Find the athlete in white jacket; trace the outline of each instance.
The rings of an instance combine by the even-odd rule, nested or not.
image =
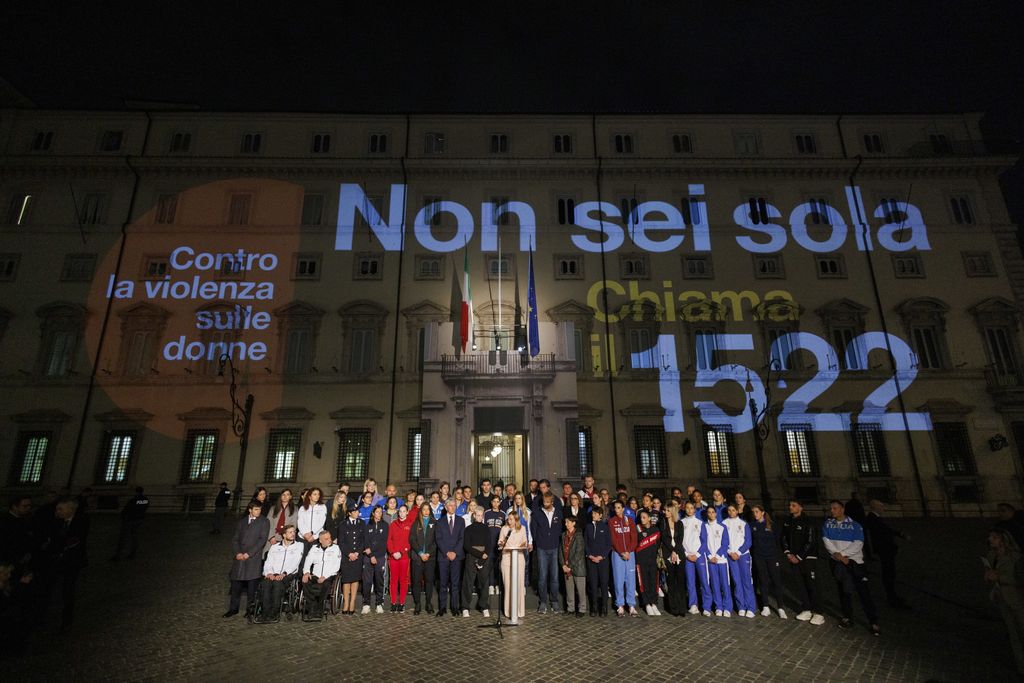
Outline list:
[[[690,614],[698,614],[698,601],[697,582],[699,577],[701,590],[700,594],[702,603],[706,609],[710,602],[710,589],[707,583],[707,575],[701,541],[701,531],[704,523],[695,515],[695,507],[692,502],[686,501],[682,520],[683,530],[684,569],[686,578],[689,609]]]
[[[340,548],[334,543],[330,531],[322,530],[319,535],[319,543],[308,551],[304,563],[302,581],[306,601],[309,606],[310,615],[315,618],[323,617],[323,610],[324,594],[331,585],[334,578],[340,570],[342,557]]]
[[[750,548],[752,543],[752,536],[750,527],[745,520],[739,517],[738,508],[733,504],[729,504],[726,508],[728,517],[721,523],[727,528],[729,536],[729,546],[727,552],[730,572],[734,587],[734,597],[739,617],[755,618],[756,603],[751,566]]]
[[[729,538],[728,530],[717,519],[717,512],[713,506],[708,506],[704,512],[706,520],[701,532],[701,536],[704,554],[706,561],[706,571],[710,586],[711,598],[716,616],[730,617],[732,609],[732,600],[729,588],[728,556]],[[705,615],[709,614],[709,605],[705,604]]]
[[[271,546],[263,565],[262,600],[262,609],[261,620],[277,621],[282,606],[282,594],[297,577],[304,550],[303,544],[296,542],[296,527],[290,524],[282,528],[281,541]],[[284,608],[289,620],[291,617],[290,606],[286,604]]]

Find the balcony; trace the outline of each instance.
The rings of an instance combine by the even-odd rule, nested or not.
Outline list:
[[[443,380],[489,380],[504,379],[527,380],[552,380],[555,374],[555,362],[553,354],[541,354],[532,358],[527,354],[507,351],[466,354],[459,358],[452,355],[443,355],[441,359],[441,372]]]
[[[1016,369],[995,369],[991,367],[985,370],[987,389],[997,404],[1001,406],[1024,406],[1024,373]]]

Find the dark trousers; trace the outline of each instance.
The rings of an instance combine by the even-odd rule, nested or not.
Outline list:
[[[462,559],[448,560],[445,555],[438,558],[438,576],[439,580],[438,597],[438,609],[443,610],[450,606],[452,612],[460,611],[460,593],[462,566]]]
[[[558,576],[560,572],[558,563],[557,548],[549,549],[535,549],[533,554],[537,557],[538,572],[536,584],[538,588],[539,606],[543,607],[548,604],[557,609],[560,600]]]
[[[870,624],[876,624],[878,620],[878,614],[871,595],[866,569],[863,564],[858,564],[851,560],[847,565],[830,559],[832,572],[837,584],[842,614],[847,619],[852,619],[853,613],[852,595],[857,594]]]
[[[377,558],[377,565],[372,564],[369,557],[364,557],[362,573],[362,605],[370,605],[371,593],[371,588],[375,595],[375,604],[379,606],[383,604],[384,582],[384,569],[387,557]]]
[[[262,581],[261,588],[262,617],[272,620],[277,618],[282,608],[282,604],[286,590],[291,583],[296,580],[297,574],[292,574],[279,581],[269,581],[265,579]],[[291,606],[287,604],[284,607],[285,612],[290,612]]]
[[[794,565],[786,559],[781,560],[791,566],[791,573],[797,577],[797,588],[796,592],[799,604],[799,612],[810,611],[814,613],[820,613],[820,609],[816,598],[815,579],[817,560],[808,558]]]
[[[678,615],[685,614],[687,607],[686,584],[685,579],[684,560],[677,564],[666,562],[666,578],[668,591],[666,595],[666,609],[670,615]]]
[[[215,507],[213,512],[212,529],[213,533],[220,533],[225,515],[227,511],[227,506],[222,507]]]
[[[332,577],[325,579],[324,583],[319,583],[316,577],[311,576],[308,582],[303,585],[303,591],[305,595],[305,600],[310,616],[318,618],[323,616],[324,601],[337,577]]]
[[[260,578],[246,580],[231,580],[229,610],[235,612],[239,611],[242,592],[245,591],[247,598],[247,610],[252,608],[255,604],[256,594]]]
[[[425,595],[425,605],[431,609],[434,586],[436,561],[432,555],[426,562],[421,560],[420,555],[413,553],[410,558],[410,570],[412,594],[415,608],[419,610],[421,603],[421,595]]]
[[[475,558],[467,556],[462,584],[462,609],[469,609],[473,589],[477,590],[477,599],[476,610],[481,611],[489,608],[489,598],[488,591],[491,574],[492,559],[490,556],[477,567],[478,562]]]
[[[120,528],[120,532],[117,547],[113,557],[116,558],[123,556],[130,558],[134,557],[138,548],[138,537],[142,522],[141,518],[134,520],[122,520]]]
[[[766,559],[752,556],[756,584],[761,596],[762,607],[768,606],[768,600],[770,596],[775,598],[777,604],[776,609],[784,609],[784,587],[781,570],[781,562],[786,561],[779,559]]]
[[[592,611],[604,604],[608,596],[609,578],[609,559],[605,558],[596,564],[587,558],[587,583],[591,608]]]
[[[895,604],[902,603],[902,599],[898,594],[896,590],[896,557],[895,553],[888,553],[884,554],[878,553],[878,557],[880,561],[881,575],[883,586],[886,594],[887,600],[890,604]]]
[[[640,605],[646,608],[649,605],[657,606],[658,574],[655,557],[652,553],[650,557],[643,560],[638,560],[636,564],[639,576],[640,592]]]
[[[80,571],[79,569],[66,569],[60,573],[59,578],[61,589],[62,615],[62,628],[68,628],[72,624],[74,615],[75,597],[76,586]]]

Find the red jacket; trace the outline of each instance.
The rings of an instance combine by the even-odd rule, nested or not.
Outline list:
[[[630,517],[621,517],[613,516],[608,519],[608,523],[613,551],[617,553],[628,552],[630,553],[635,552],[638,542],[638,536],[636,524]]]
[[[409,538],[411,529],[417,518],[417,515],[409,514],[405,520],[395,519],[389,526],[387,544],[387,549],[389,556],[396,552],[401,552],[404,557],[408,557],[410,550]]]

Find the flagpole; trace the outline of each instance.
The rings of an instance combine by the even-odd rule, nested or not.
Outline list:
[[[502,326],[502,300],[501,277],[501,253],[500,228],[496,225],[498,256],[497,264],[498,286],[498,319],[497,344],[497,350],[501,351],[500,345]]]

